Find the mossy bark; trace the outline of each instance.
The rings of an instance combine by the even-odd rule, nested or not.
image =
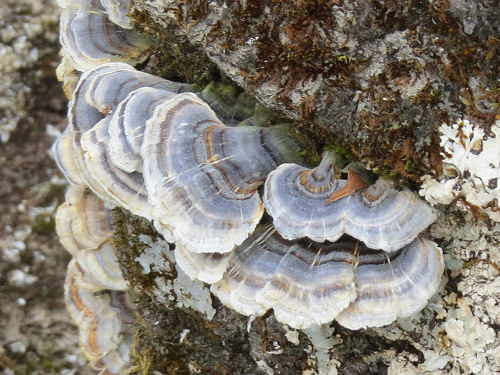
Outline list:
[[[301,121],[304,129],[314,129],[309,136],[321,139],[316,148],[334,143],[350,150],[356,156],[382,174],[398,174],[415,181],[424,173],[440,169],[437,127],[444,121],[449,122],[465,116],[487,129],[499,115],[498,69],[500,60],[498,52],[500,8],[492,1],[385,1],[314,1],[286,0],[282,1],[202,0],[183,2],[164,0],[147,1],[135,0],[135,14],[141,16],[159,35],[165,49],[187,43],[193,49],[184,57],[195,60],[189,67],[197,67],[196,77],[207,77],[207,65],[198,65],[198,56],[206,56],[227,76],[267,106],[283,112],[290,118]]]

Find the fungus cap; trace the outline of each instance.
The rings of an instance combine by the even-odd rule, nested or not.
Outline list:
[[[67,191],[65,197],[65,202],[58,208],[55,219],[56,223],[56,230],[60,240],[65,249],[74,256],[80,251],[87,249],[96,249],[103,243],[113,236],[112,227],[111,229],[112,215],[111,210],[107,209],[103,201],[99,199],[87,189],[79,186],[70,186]]]
[[[109,128],[110,137],[108,146],[109,154],[114,165],[126,172],[131,173],[135,171],[142,172],[142,160],[140,154],[140,149],[142,145],[144,132],[145,122],[152,116],[155,106],[162,102],[172,98],[177,94],[170,91],[148,87],[143,87],[129,93],[129,94],[117,107],[116,111],[113,113]]]
[[[103,63],[123,61],[135,65],[147,59],[150,42],[149,38],[133,30],[125,29],[112,22],[101,5],[97,1],[81,2],[77,5],[63,9],[60,18],[60,42],[62,46],[61,54],[70,60],[71,64],[80,71],[87,71]],[[112,16],[116,21],[121,16]]]
[[[260,132],[258,128],[252,129],[253,134],[242,128],[235,128],[238,132],[228,132],[226,141],[219,138],[226,129],[233,129],[225,127],[206,104],[193,94],[183,93],[157,106],[152,117],[147,121],[141,153],[143,160],[143,174],[150,201],[154,208],[154,216],[161,226],[162,222],[172,229],[176,242],[194,252],[229,252],[252,232],[263,213],[263,207],[256,190],[262,182],[262,174],[275,167],[274,161],[271,165],[265,165],[266,161],[273,160],[262,155],[265,151],[260,142]]]
[[[133,340],[133,330],[131,325],[133,318],[129,300],[126,292],[116,291],[105,291],[88,287],[88,283],[84,281],[85,275],[76,260],[72,260],[68,266],[68,272],[65,284],[65,302],[69,312],[79,329],[79,341],[82,352],[95,370],[107,369],[109,374],[121,374],[125,367],[129,365],[129,357]]]
[[[105,9],[107,17],[115,24],[124,29],[131,29],[133,26],[128,14],[130,12],[131,4],[131,0],[100,0],[101,5]]]
[[[218,253],[214,252],[200,253],[194,253],[179,245],[177,245],[175,249],[175,259],[177,264],[192,280],[197,279],[207,283],[212,284],[218,281],[222,278],[225,271],[228,265],[231,253]]]
[[[356,287],[357,298],[335,318],[338,322],[349,329],[356,329],[377,326],[381,326],[391,323],[397,318],[410,316],[424,308],[430,298],[437,292],[444,269],[444,263],[441,249],[432,241],[418,237],[418,238],[391,257],[387,256],[387,260],[377,263],[360,258],[359,266],[355,269]]]
[[[272,308],[278,321],[296,328],[307,328],[312,325],[326,323],[336,319],[343,325],[352,329],[389,324],[398,317],[406,317],[422,309],[430,298],[437,290],[444,267],[441,251],[433,242],[419,238],[399,251],[391,253],[368,248],[350,236],[343,236],[340,241],[320,243],[305,239],[291,241],[283,239],[273,227],[260,226],[230,257],[228,267],[222,280],[212,285],[211,290],[225,305],[247,315],[261,315]]]
[[[81,143],[84,153],[84,160],[88,176],[88,181],[89,186],[101,199],[110,204],[126,208],[134,214],[139,215],[148,219],[152,218],[151,211],[151,207],[148,203],[148,197],[144,185],[142,174],[136,172],[132,173],[125,172],[117,167],[113,164],[109,155],[107,146],[109,142],[109,125],[111,117],[107,116],[82,136]]]
[[[212,286],[211,290],[224,304],[246,315],[261,315],[272,308],[278,320],[295,328],[306,328],[314,324],[321,324],[333,320],[338,313],[348,306],[355,298],[352,248],[344,252],[338,244],[325,245],[310,241],[289,241],[282,238],[272,226],[259,226],[255,232],[240,246],[234,252],[230,259],[228,268],[222,280]],[[333,247],[335,251],[327,250],[328,246]]]
[[[94,280],[96,284],[102,287],[102,289],[126,291],[129,288],[123,277],[115,252],[116,250],[112,240],[108,240],[96,249],[86,249],[78,252],[75,257],[83,270],[90,278]]]
[[[416,195],[407,189],[399,191],[393,188],[388,181],[380,179],[373,185],[330,203],[325,203],[330,196],[344,187],[347,181],[336,179],[332,157],[326,155],[318,167],[310,169],[294,164],[283,164],[269,174],[266,180],[263,199],[267,212],[272,216],[274,225],[284,238],[291,239],[306,237],[318,242],[335,241],[345,233],[363,241],[368,247],[390,251],[398,250],[415,239],[417,235],[436,220],[436,212]]]

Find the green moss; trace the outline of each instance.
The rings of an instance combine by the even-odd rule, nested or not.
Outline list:
[[[353,160],[354,156],[352,152],[348,149],[338,145],[332,144],[328,144],[330,145],[325,145],[323,149],[325,151],[335,151],[335,152],[343,157],[348,160]]]
[[[304,162],[311,167],[318,165],[321,159],[323,150],[327,150],[326,148],[333,145],[338,148],[347,151],[349,149],[347,145],[339,143],[341,140],[334,137],[327,129],[320,127],[313,123],[302,121],[294,121],[291,126],[291,132],[295,138],[297,143],[301,146],[301,155],[304,156]]]
[[[185,36],[176,34],[173,29],[167,33],[163,32],[164,26],[155,24],[154,20],[145,12],[140,11],[135,7],[131,10],[130,15],[137,29],[145,33],[150,34],[153,40],[153,48],[151,52],[151,67],[154,75],[164,77],[168,79],[187,82],[199,85],[201,87],[205,86],[208,82],[220,79],[219,71],[206,55],[201,49],[192,45]],[[204,1],[192,1],[202,7]],[[178,21],[182,21],[182,14],[178,13]],[[192,14],[201,17],[201,13],[196,12]]]
[[[258,126],[268,126],[274,123],[278,123],[283,122],[283,115],[280,114],[279,111],[273,110],[263,105],[258,101],[256,104],[254,116],[257,122]]]
[[[390,179],[401,175],[400,174],[398,171],[388,171],[386,172],[381,174],[381,178],[386,179]],[[380,173],[379,169],[378,171],[377,169],[376,173]]]
[[[139,238],[139,235],[145,235],[155,240],[160,236],[153,227],[151,222],[141,217],[135,216],[120,208],[116,208],[113,212],[113,224],[115,245],[118,250],[119,260],[125,279],[132,285],[140,286],[140,292],[150,293],[155,284],[154,280],[158,275],[154,271],[147,274],[143,274],[143,268],[136,259],[142,254],[146,246]],[[175,272],[169,277],[176,278]]]
[[[241,89],[233,84],[218,82],[210,82],[202,91],[203,98],[215,111],[221,118],[230,120],[233,122],[239,122],[244,120],[253,116],[255,112],[256,100]]]
[[[35,217],[33,226],[32,227],[33,232],[38,234],[45,235],[53,234],[55,231],[55,220],[53,215],[49,214],[39,214]]]

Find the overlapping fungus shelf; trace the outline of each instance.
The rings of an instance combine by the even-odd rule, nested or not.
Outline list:
[[[345,235],[336,242],[316,242],[308,239],[286,240],[271,225],[261,226],[230,256],[228,268],[221,281],[214,284],[211,290],[225,304],[246,315],[261,315],[272,308],[279,321],[297,328],[307,328],[314,324],[322,324],[336,319],[344,326],[355,329],[388,324],[398,317],[407,317],[422,309],[437,289],[444,267],[441,251],[433,242],[420,238],[415,239],[412,243],[393,253],[371,249],[352,237]]]
[[[62,9],[60,36],[63,58],[82,73],[71,96],[68,113],[68,126],[53,146],[56,162],[71,185],[56,218],[57,231],[64,246],[72,255],[65,286],[66,305],[79,328],[82,350],[94,368],[105,374],[125,374],[132,343],[131,325],[133,307],[128,298],[128,288],[118,264],[111,226],[111,208],[117,206],[150,220],[167,241],[174,244],[177,265],[190,277],[212,284],[211,290],[226,305],[245,315],[261,315],[271,308],[278,320],[293,327],[304,328],[334,320],[351,329],[386,325],[400,317],[407,317],[422,309],[438,288],[444,266],[441,249],[420,234],[436,219],[436,212],[408,189],[398,189],[382,178],[369,187],[350,170],[348,180],[339,178],[334,154],[327,152],[318,167],[310,169],[301,165],[300,149],[290,136],[288,126],[253,127],[254,119],[247,119],[238,126],[228,126],[215,114],[233,113],[226,103],[219,103],[212,85],[197,94],[189,92],[194,86],[168,81],[137,70],[123,62],[135,64],[146,59],[150,40],[134,31],[129,17],[130,2],[113,0],[58,0]],[[264,206],[269,215],[263,220]],[[251,113],[245,106],[241,113]]]
[[[284,238],[291,239],[306,237],[319,242],[327,241],[336,241],[344,232],[362,241],[371,248],[393,251],[401,248],[410,242],[436,219],[435,211],[408,189],[396,190],[388,181],[380,179],[373,185],[358,190],[347,196],[329,203],[328,198],[345,187],[347,181],[336,178],[332,155],[327,153],[318,167],[310,169],[294,164],[283,164],[269,174],[265,184],[264,201],[266,209],[273,218],[273,224]]]

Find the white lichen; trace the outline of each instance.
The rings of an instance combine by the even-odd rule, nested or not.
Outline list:
[[[216,312],[212,305],[212,301],[210,291],[201,281],[195,280],[191,280],[175,263],[174,252],[170,250],[167,242],[161,240],[154,243],[148,236],[142,235],[138,238],[147,246],[141,254],[136,260],[143,268],[143,274],[148,274],[152,272],[163,274],[170,274],[173,270],[174,266],[177,276],[174,280],[169,280],[162,277],[156,277],[155,282],[156,286],[153,291],[154,295],[158,302],[166,304],[175,300],[175,306],[181,308],[191,308],[205,315],[207,319],[211,320],[214,316]]]
[[[335,359],[331,358],[330,352],[334,346],[339,343],[337,339],[333,337],[334,329],[326,325],[315,325],[302,331],[310,338],[313,347],[316,360],[316,366],[317,370],[316,374],[321,375],[337,375],[340,362]],[[308,373],[312,375],[314,373],[310,372]],[[305,371],[303,375],[307,374]]]
[[[423,361],[409,351],[398,352],[383,362],[390,363],[387,374],[430,374],[435,375],[472,373],[477,374],[495,374],[500,372],[500,348],[499,335],[494,328],[500,321],[500,295],[498,291],[500,279],[496,263],[500,255],[498,227],[488,228],[487,224],[480,220],[474,220],[472,213],[461,214],[453,206],[446,215],[442,215],[430,230],[431,237],[445,239],[447,244],[443,249],[448,257],[453,260],[446,263],[449,277],[458,280],[458,293],[446,289],[436,296],[420,314],[390,326],[376,329],[379,336],[394,340],[404,340],[423,355]],[[382,353],[374,353],[368,362],[372,363]],[[448,264],[452,264],[453,268],[449,269]]]
[[[490,135],[486,134],[483,129],[471,123],[467,120],[462,120],[452,125],[442,124],[440,128],[441,136],[441,144],[443,159],[443,176],[437,180],[429,175],[424,175],[420,194],[428,201],[433,204],[449,204],[455,201],[463,207],[478,207],[480,211],[486,214],[494,221],[500,222],[500,211],[498,205],[500,198],[500,120],[492,126]]]
[[[449,339],[453,341],[456,345],[450,347],[451,354],[455,357],[466,357],[467,361],[465,363],[468,368],[468,372],[476,374],[485,373],[488,361],[486,357],[486,348],[494,341],[496,336],[493,328],[489,327],[485,324],[480,322],[478,318],[473,315],[470,308],[466,303],[464,299],[457,299],[458,309],[449,309],[449,317],[443,326]],[[497,361],[497,371],[498,369],[498,359]]]

